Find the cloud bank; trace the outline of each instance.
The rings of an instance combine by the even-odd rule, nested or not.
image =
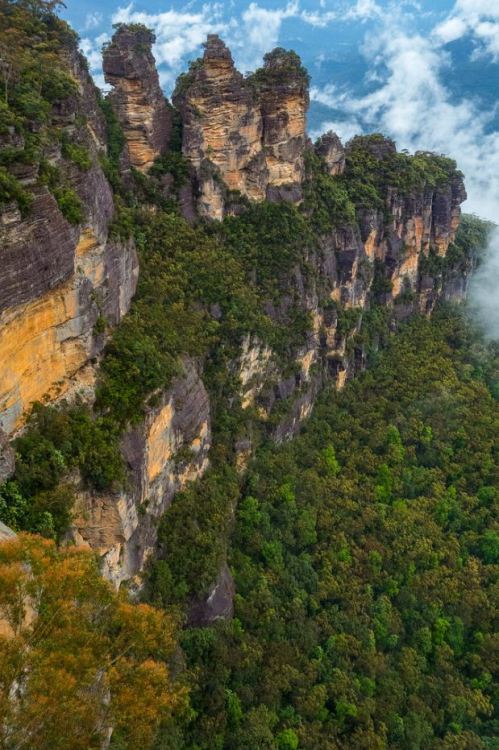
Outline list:
[[[445,43],[460,39],[466,35],[472,36],[477,46],[475,53],[478,56],[482,54],[491,56],[495,61],[499,61],[499,4],[494,0],[457,0],[453,10],[449,16],[435,28],[435,36]]]
[[[486,254],[485,260],[474,274],[471,284],[470,293],[471,311],[488,338],[499,342],[499,229],[496,229],[492,234]]]

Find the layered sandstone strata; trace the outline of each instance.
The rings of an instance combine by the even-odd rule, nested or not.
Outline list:
[[[183,132],[183,152],[193,165],[197,173],[200,190],[199,210],[202,214],[214,218],[222,219],[224,211],[224,189],[235,190],[254,200],[265,199],[268,177],[262,147],[263,122],[261,113],[253,89],[236,69],[230,52],[218,35],[208,35],[203,59],[192,65],[190,71],[180,78],[174,96],[174,103],[182,112]]]
[[[310,79],[297,54],[278,48],[264,56],[264,66],[251,77],[251,81],[256,87],[263,120],[263,149],[268,172],[267,197],[274,200],[289,199],[297,201],[301,200],[301,186],[305,176],[304,157],[306,138],[306,115],[309,104],[308,84]]]
[[[391,298],[395,300],[404,290],[417,295],[422,260],[432,251],[444,258],[450,245],[454,241],[461,217],[461,205],[467,198],[462,176],[457,172],[435,185],[428,183],[419,189],[405,190],[388,186],[385,209],[361,209],[357,216],[362,240],[368,259],[382,261],[387,280],[392,284]],[[383,162],[396,152],[395,143],[389,139],[378,139],[371,142],[368,147],[372,155],[379,163],[379,169],[383,170]]]
[[[98,106],[95,88],[79,55],[73,50],[68,53],[68,65],[78,85],[78,94],[53,107],[52,122],[63,137],[84,148],[91,163],[84,170],[65,157],[61,145],[48,144],[45,157],[58,172],[66,188],[73,190],[81,203],[84,218],[78,226],[68,223],[51,191],[37,180],[37,167],[32,165],[19,177],[33,195],[31,210],[23,216],[15,204],[5,205],[0,212],[0,255],[2,262],[0,277],[0,428],[10,434],[19,427],[32,402],[47,397],[55,399],[71,390],[91,385],[92,371],[85,366],[102,351],[106,338],[93,328],[99,318],[109,327],[116,324],[127,311],[136,286],[138,270],[137,257],[133,243],[114,240],[108,236],[114,210],[112,191],[99,164],[99,154],[105,150],[103,117]]]
[[[159,405],[150,411],[142,425],[127,432],[123,438],[123,455],[131,472],[128,487],[118,494],[105,495],[86,491],[79,492],[72,537],[77,543],[88,545],[97,550],[101,558],[103,574],[117,586],[139,574],[154,551],[157,537],[157,524],[177,491],[203,474],[208,465],[208,455],[211,443],[211,423],[209,399],[194,362],[187,358],[184,362],[184,373],[174,380],[170,389],[162,394]]]
[[[106,47],[103,57],[103,68],[106,82],[112,85],[114,90],[109,96],[123,130],[130,164],[141,171],[147,171],[157,156],[166,151],[170,138],[172,123],[171,111],[168,106],[159,83],[159,78],[151,48],[155,40],[154,34],[144,27],[138,26],[120,26],[115,33],[110,44]]]
[[[239,377],[241,405],[248,416],[249,431],[239,434],[235,448],[238,469],[243,470],[252,454],[252,430],[256,422],[277,442],[291,437],[310,413],[320,388],[329,381],[339,388],[365,364],[365,346],[359,337],[364,319],[375,304],[389,306],[393,320],[415,311],[430,312],[439,297],[462,298],[469,268],[443,279],[422,265],[430,251],[443,257],[454,237],[466,192],[457,172],[435,184],[410,192],[388,185],[382,206],[358,209],[356,221],[343,226],[335,225],[310,247],[303,247],[295,267],[281,271],[279,299],[266,300],[265,310],[276,322],[289,326],[289,312],[297,305],[311,320],[310,329],[285,362],[265,343],[247,335],[230,366]],[[79,226],[69,225],[50,191],[38,183],[32,169],[21,176],[35,195],[30,215],[22,216],[14,205],[5,207],[0,216],[1,271],[0,276],[0,427],[12,434],[32,401],[48,396],[51,400],[80,387],[91,393],[95,360],[106,342],[97,321],[116,324],[129,307],[137,279],[137,261],[133,243],[114,240],[108,235],[114,207],[112,193],[99,164],[99,153],[105,151],[105,127],[91,82],[78,55],[69,60],[81,92],[53,109],[53,117],[65,135],[88,149],[92,165],[84,171],[66,159],[57,145],[46,155],[81,199],[85,217]],[[266,57],[263,69],[246,79],[235,68],[229,51],[217,36],[209,36],[204,55],[179,82],[175,99],[183,119],[183,152],[194,168],[200,192],[199,214],[223,219],[232,189],[252,200],[301,198],[306,148],[305,117],[308,104],[307,78],[296,55],[278,49]],[[140,574],[156,546],[158,522],[177,491],[206,471],[211,440],[210,407],[201,365],[186,358],[183,373],[158,397],[142,423],[124,433],[122,450],[131,477],[120,493],[98,494],[79,486],[72,538],[99,551],[104,574],[117,585]],[[143,28],[119,28],[106,54],[106,74],[116,88],[112,100],[124,129],[131,164],[145,170],[168,144],[169,122],[150,50],[153,36]],[[233,588],[228,569],[223,565],[206,601],[193,602],[190,621],[203,624],[230,614]],[[326,134],[316,145],[323,171],[342,181],[349,152],[334,134]],[[376,138],[368,145],[381,173],[396,149],[392,141]],[[0,481],[12,474],[13,458],[0,428]],[[375,270],[381,271],[383,284],[378,285]]]
[[[306,114],[308,106],[308,78],[295,54],[277,50],[265,57],[264,67],[248,78],[244,78],[235,68],[231,53],[217,35],[209,35],[203,58],[192,64],[190,70],[180,78],[174,96],[174,103],[181,111],[183,126],[183,152],[195,168],[200,191],[199,208],[201,214],[213,218],[222,219],[226,209],[228,191],[236,191],[251,200],[278,199],[300,200],[304,169],[303,155],[305,142]]]

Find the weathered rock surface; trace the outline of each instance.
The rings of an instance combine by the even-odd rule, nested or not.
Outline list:
[[[331,176],[342,174],[345,168],[345,150],[340,139],[336,133],[331,131],[321,136],[318,140],[315,147],[317,154],[323,158],[328,171]]]
[[[201,476],[208,466],[208,454],[211,443],[211,427],[209,398],[193,361],[186,359],[184,363],[184,374],[176,378],[169,390],[161,395],[160,404],[149,413],[141,426],[126,433],[123,439],[123,453],[131,474],[130,487],[116,495],[105,495],[80,491],[72,536],[77,543],[87,544],[100,553],[104,575],[118,587],[122,581],[131,579],[142,571],[147,560],[154,551],[157,537],[157,523],[168,507],[175,493],[187,483]]]
[[[79,88],[79,94],[64,101],[64,106],[55,106],[52,117],[66,138],[86,148],[91,160],[90,168],[83,170],[64,157],[60,146],[49,145],[46,158],[64,174],[65,184],[79,196],[84,212],[83,222],[76,227],[68,223],[47,187],[33,185],[34,198],[31,210],[24,218],[14,205],[7,205],[0,213],[0,258],[2,265],[0,276],[0,427],[10,434],[21,424],[23,415],[32,402],[46,396],[55,398],[78,386],[78,379],[84,387],[92,376],[85,367],[103,348],[105,336],[94,336],[93,328],[98,318],[103,317],[110,326],[115,325],[128,310],[137,282],[138,264],[134,244],[111,240],[108,235],[114,209],[112,192],[99,163],[98,154],[105,150],[105,142],[99,140],[106,132],[93,84],[80,56],[74,51],[67,59]],[[31,184],[34,175],[29,175],[25,184]],[[78,116],[87,124],[77,124]]]
[[[110,44],[106,47],[103,57],[103,69],[106,82],[112,85],[114,89],[110,98],[124,132],[130,165],[142,171],[147,171],[157,156],[166,151],[170,138],[172,123],[172,116],[159,83],[159,79],[151,49],[155,39],[154,34],[144,27],[121,26],[116,31]]]
[[[16,535],[14,531],[0,521],[0,543],[16,537]],[[1,624],[1,619],[0,622]]]
[[[0,485],[4,482],[14,473],[15,465],[15,456],[13,448],[10,446],[7,435],[0,429]]]
[[[390,299],[397,299],[403,291],[418,294],[421,260],[433,251],[444,258],[459,226],[461,213],[460,205],[467,198],[462,178],[457,173],[445,183],[435,187],[427,186],[419,192],[404,193],[393,188],[388,189],[386,210],[365,210],[358,213],[358,220],[365,251],[370,261],[377,260],[382,262],[386,277],[392,288]],[[380,162],[382,169],[382,160],[396,150],[393,141],[386,139],[374,141],[369,147],[372,153]],[[392,218],[387,224],[385,213]]]
[[[0,214],[0,427],[10,434],[18,428],[30,403],[47,395],[50,400],[83,388],[91,394],[95,373],[92,363],[104,346],[105,336],[93,333],[99,316],[114,326],[128,310],[137,282],[137,259],[133,243],[111,240],[108,232],[114,209],[112,192],[99,164],[98,154],[104,150],[105,127],[92,83],[77,53],[68,59],[81,92],[54,109],[53,117],[68,138],[87,147],[92,165],[85,172],[63,157],[60,146],[52,146],[46,157],[63,171],[65,180],[81,199],[86,216],[80,226],[69,225],[47,187],[35,186],[37,175],[27,168],[22,180],[35,187],[32,212],[25,218],[11,205]],[[303,248],[303,261],[283,277],[281,298],[267,301],[265,312],[284,325],[289,324],[288,312],[297,300],[313,324],[285,365],[267,344],[247,335],[231,366],[239,378],[241,403],[249,418],[278,443],[291,437],[309,414],[325,381],[340,387],[366,364],[364,347],[358,336],[363,319],[375,303],[392,308],[394,321],[415,311],[430,312],[439,298],[460,299],[465,295],[469,266],[441,275],[431,272],[424,262],[430,251],[444,257],[457,229],[465,190],[459,175],[409,194],[390,187],[384,207],[357,211],[357,222],[330,230],[314,248]],[[264,67],[246,79],[236,70],[229,50],[216,35],[206,41],[204,57],[181,79],[174,98],[183,118],[183,152],[193,166],[199,191],[196,215],[189,186],[183,199],[188,215],[223,219],[233,190],[252,200],[301,200],[305,169],[308,80],[296,55],[278,49],[265,57]],[[120,493],[99,494],[79,488],[72,539],[99,551],[104,575],[116,585],[137,579],[157,544],[157,524],[177,491],[206,472],[211,441],[210,405],[199,364],[186,358],[183,372],[157,400],[141,425],[124,433],[122,448],[131,480]],[[151,51],[153,35],[145,29],[120,27],[105,53],[104,71],[114,90],[111,99],[125,132],[129,164],[145,172],[167,147],[171,128],[170,112],[161,91]],[[201,626],[231,615],[234,586],[226,564],[205,598],[191,602],[190,623]],[[326,172],[341,179],[348,154],[335,134],[329,132],[315,145]],[[253,445],[251,429],[236,436],[236,467],[243,472],[251,456]],[[11,474],[14,462],[0,429],[0,482]],[[377,138],[372,145],[372,156],[381,162],[395,153],[394,142]],[[210,307],[214,318],[222,316],[219,305]]]
[[[236,190],[254,200],[264,200],[267,180],[267,173],[262,148],[262,117],[253,89],[236,69],[230,52],[218,35],[208,35],[203,60],[192,66],[190,71],[181,79],[174,95],[174,104],[181,110],[183,126],[183,153],[192,162],[197,174],[200,193],[198,206],[200,214],[221,220],[224,214],[224,190]]]
[[[277,50],[266,56],[264,68],[246,80],[235,68],[230,52],[218,35],[209,35],[203,58],[192,65],[190,71],[180,78],[174,97],[174,103],[181,111],[183,126],[183,152],[195,168],[199,186],[199,210],[202,215],[218,219],[224,217],[227,190],[237,191],[251,200],[300,200],[304,169],[303,152],[305,141],[306,112],[308,107],[308,80],[299,67],[299,59],[282,50]]]
[[[306,139],[306,114],[309,106],[308,75],[302,67],[298,55],[279,48],[264,56],[264,67],[250,78],[257,88],[263,121],[263,147],[268,174],[267,197],[271,200],[290,200],[299,201],[301,197],[301,187],[304,177],[304,150]]]
[[[238,367],[243,408],[253,408],[268,425],[269,434],[278,442],[290,438],[310,413],[317,395],[326,381],[333,381],[339,389],[365,365],[365,352],[355,336],[362,328],[362,320],[375,303],[390,307],[394,319],[402,319],[415,312],[430,313],[439,299],[464,300],[472,266],[472,261],[462,261],[458,269],[450,267],[445,273],[430,273],[426,263],[429,253],[444,256],[454,238],[460,219],[460,206],[466,195],[461,177],[456,173],[444,184],[412,193],[388,189],[387,210],[362,211],[358,213],[358,225],[340,227],[323,237],[320,249],[305,253],[304,262],[283,283],[284,292],[278,305],[269,303],[266,312],[284,324],[290,300],[295,298],[310,315],[313,326],[303,345],[295,354],[293,375],[285,375],[279,370],[273,352],[257,340],[244,339]],[[328,133],[319,144],[318,152],[326,159],[333,149],[336,154],[345,154],[338,137]],[[373,142],[374,156],[381,161],[394,153],[395,145],[388,139]],[[247,463],[249,449],[247,443],[241,453],[241,462]],[[342,309],[351,317],[349,325],[341,321]],[[284,402],[286,406],[284,417],[274,418]],[[387,224],[386,213],[391,213],[392,219]],[[304,275],[303,265],[312,272]]]
[[[235,585],[228,564],[223,564],[216,581],[213,585],[205,598],[191,602],[188,613],[188,625],[192,627],[201,627],[210,625],[219,620],[225,620],[229,619],[233,616],[234,608]]]

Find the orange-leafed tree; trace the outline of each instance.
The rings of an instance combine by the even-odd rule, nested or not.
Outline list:
[[[0,750],[100,750],[105,747],[148,748],[153,744],[157,728],[185,704],[186,691],[172,675],[172,661],[176,652],[175,623],[170,615],[144,604],[133,604],[101,578],[94,555],[87,550],[76,548],[58,549],[53,542],[34,536],[22,535],[0,545]]]

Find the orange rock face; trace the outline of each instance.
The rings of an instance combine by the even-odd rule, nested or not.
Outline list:
[[[0,429],[10,434],[19,428],[32,402],[46,398],[53,400],[81,386],[87,395],[92,383],[89,362],[99,356],[106,338],[93,330],[100,315],[110,327],[116,324],[127,311],[136,286],[138,271],[137,257],[133,243],[112,241],[108,236],[114,209],[112,192],[99,163],[99,153],[106,149],[103,137],[105,127],[92,82],[76,50],[67,62],[80,90],[80,96],[61,114],[57,114],[57,123],[72,139],[87,150],[92,165],[83,171],[64,158],[60,150],[52,146],[49,154],[51,163],[59,168],[81,201],[83,221],[79,226],[71,225],[65,218],[53,196],[45,186],[35,186],[32,207],[26,216],[21,215],[15,204],[4,205],[0,211],[0,242],[3,269],[0,274]],[[85,124],[75,126],[77,114]]]
[[[171,132],[171,114],[160,86],[159,79],[151,49],[155,36],[145,28],[134,29],[123,27],[117,30],[110,44],[105,50],[103,58],[103,66],[105,78],[114,88],[110,98],[124,132],[127,147],[129,163],[140,171],[147,171],[153,163],[156,157],[167,149]]]
[[[299,67],[299,61],[294,54],[277,51],[266,56],[265,68],[246,79],[235,68],[230,52],[217,35],[209,35],[203,59],[191,66],[191,70],[180,79],[174,97],[174,104],[181,110],[183,125],[183,152],[195,168],[200,189],[199,208],[201,214],[213,218],[222,219],[225,212],[227,191],[237,191],[251,200],[260,201],[266,198],[299,200],[301,196],[300,188],[304,171],[303,158],[308,100],[308,80]],[[293,55],[290,66],[289,55]]]

